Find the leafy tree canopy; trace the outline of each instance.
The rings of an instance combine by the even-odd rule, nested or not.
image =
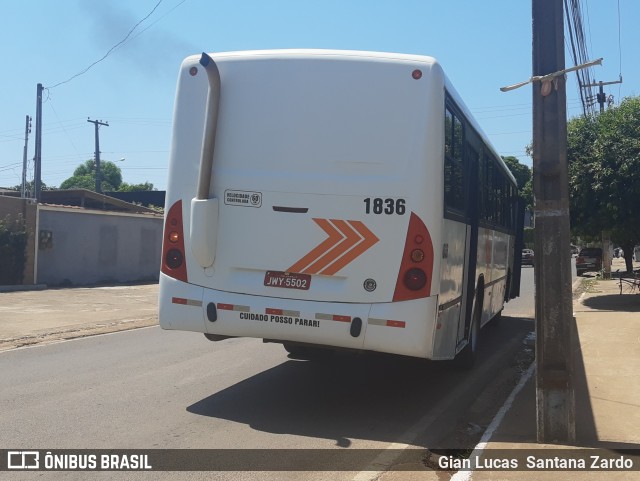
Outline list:
[[[569,185],[572,229],[574,233],[590,236],[599,236],[602,231],[610,231],[612,241],[623,248],[628,270],[631,270],[631,255],[634,244],[640,241],[640,97],[631,97],[623,100],[620,105],[595,116],[573,118],[568,124],[567,156],[569,163]]]
[[[513,156],[502,156],[503,161],[504,161],[515,178],[517,183],[518,189],[522,190],[526,184],[531,178],[531,169],[527,166],[523,164],[519,163],[518,159]]]
[[[145,191],[149,191],[154,190],[153,183],[146,182],[139,184],[130,184],[123,182],[120,186],[118,190],[121,192]]]
[[[121,170],[115,163],[108,161],[103,161],[100,163],[101,183],[101,192],[116,191],[128,191],[153,190],[153,184],[148,182],[140,184],[128,184],[123,182]],[[60,189],[73,189],[80,188],[95,191],[95,160],[92,159],[85,162],[76,168],[72,176],[61,183]]]
[[[26,182],[26,188],[27,192],[32,193],[36,192],[35,191],[35,180],[31,180],[31,181]],[[41,189],[42,191],[49,190],[55,190],[58,189],[54,186],[49,186],[43,182],[41,182]],[[23,185],[19,184],[12,187],[9,188],[17,191],[21,191]]]
[[[532,210],[533,202],[532,175],[531,169],[526,165],[520,163],[516,157],[512,156],[503,156],[502,158],[516,180],[520,197],[524,199],[528,210]]]

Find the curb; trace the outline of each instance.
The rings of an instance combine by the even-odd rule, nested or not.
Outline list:
[[[151,318],[133,319],[108,322],[97,324],[86,324],[77,326],[67,329],[53,330],[17,337],[4,339],[0,339],[0,352],[61,342],[99,335],[156,326],[158,325],[158,320],[156,316]]]
[[[404,441],[390,443],[385,450],[369,463],[369,465],[354,477],[352,481],[378,481],[386,472],[392,472],[391,467],[395,466],[403,451],[412,448],[414,443],[430,432],[436,433],[455,424],[459,412],[467,409],[475,400],[468,395],[485,384],[491,379],[497,367],[505,364],[518,349],[518,345],[523,342],[523,338],[517,336],[476,367],[470,374],[466,382],[461,382],[443,398],[439,400],[429,412],[415,423],[409,429],[397,437]],[[429,448],[425,448],[425,452],[429,452]]]
[[[575,281],[573,282],[572,287],[572,294],[574,293],[579,286],[585,279],[583,278],[577,277]]]
[[[45,284],[36,284],[34,285],[0,285],[0,293],[12,292],[29,291],[35,291],[44,290],[49,287]]]
[[[505,416],[515,402],[518,395],[525,385],[534,376],[536,369],[536,362],[535,359],[521,376],[517,384],[494,416],[490,424],[483,433],[480,441],[474,447],[468,459],[477,459],[482,453],[501,424]],[[476,469],[474,464],[470,469],[462,469],[453,474],[451,481],[470,481]],[[583,283],[586,279],[578,276],[572,284],[572,298],[577,290]],[[572,305],[578,300],[572,299]]]

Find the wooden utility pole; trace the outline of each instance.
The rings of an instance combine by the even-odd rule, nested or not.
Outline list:
[[[101,193],[101,180],[100,159],[99,136],[99,126],[109,126],[108,122],[104,122],[96,120],[87,119],[87,122],[94,124],[95,130],[95,190],[97,193]]]
[[[564,74],[548,80],[533,83],[533,180],[535,204],[535,234],[536,342],[536,376],[537,440],[541,443],[554,443],[575,444],[575,414],[574,369],[572,354],[573,325],[570,250],[568,185],[566,150],[567,127],[566,122],[566,82]],[[533,76],[543,76],[564,70],[564,43],[563,0],[533,0]]]

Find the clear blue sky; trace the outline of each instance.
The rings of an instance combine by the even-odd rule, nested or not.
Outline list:
[[[47,87],[43,106],[42,181],[57,187],[81,162],[94,157],[94,130],[87,118],[109,121],[110,126],[100,129],[100,144],[103,160],[118,160],[126,183],[152,182],[157,189],[165,190],[173,104],[178,68],[184,57],[202,52],[284,48],[322,48],[385,51],[435,56],[501,155],[516,155],[522,163],[532,165],[524,149],[531,140],[531,86],[503,94],[498,88],[528,79],[531,75],[531,0],[330,0],[316,1],[284,0],[163,0],[152,15],[135,30],[128,40],[83,75],[57,86],[102,57],[154,8],[159,0],[37,0],[30,2],[2,2],[2,27],[0,31],[0,50],[2,58],[0,128],[0,187],[20,184],[26,115],[35,116],[37,82]],[[640,67],[637,50],[640,40],[640,1],[629,0],[582,0],[589,58],[605,57],[603,67],[593,67],[592,74],[596,80],[617,80],[622,63],[623,84],[606,89],[617,99],[640,94]],[[570,73],[567,92],[569,118],[581,114],[576,77]],[[34,156],[34,128],[29,141],[28,159]],[[618,2],[621,10],[621,51],[618,36]],[[34,169],[30,160],[30,179]],[[572,59],[566,56],[567,67]]]

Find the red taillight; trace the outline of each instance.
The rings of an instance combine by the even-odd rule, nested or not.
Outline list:
[[[418,263],[423,261],[425,256],[423,251],[419,249],[416,249],[411,252],[411,258],[413,262]]]
[[[171,269],[179,269],[184,263],[184,257],[181,251],[177,249],[171,249],[166,253],[165,259],[167,266]]]
[[[169,276],[187,283],[187,276],[183,230],[182,209],[182,202],[180,199],[170,208],[166,216],[163,243],[161,272]]]
[[[433,246],[430,234],[423,222],[415,213],[411,213],[402,260],[392,301],[401,301],[428,297],[431,293],[431,283],[434,259]]]
[[[417,268],[413,268],[406,272],[404,279],[404,285],[409,289],[413,291],[417,291],[421,289],[426,285],[427,279],[426,273],[421,269]]]

